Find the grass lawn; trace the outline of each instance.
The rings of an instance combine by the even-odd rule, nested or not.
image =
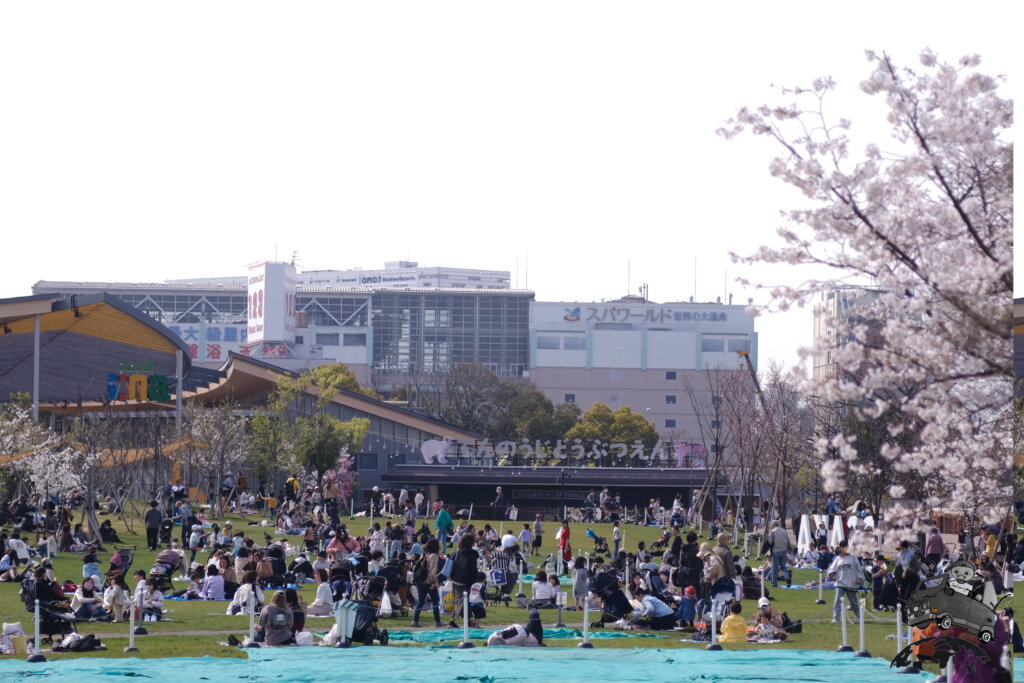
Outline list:
[[[136,642],[141,657],[223,656],[228,657],[245,656],[239,649],[220,646],[227,633],[245,634],[248,629],[248,617],[224,615],[227,603],[166,600],[165,609],[171,611],[162,622],[144,624],[152,635],[137,637]],[[729,644],[728,649],[784,648],[834,650],[840,641],[840,625],[831,623],[833,593],[825,591],[826,605],[815,605],[817,590],[772,590],[773,607],[804,623],[803,633],[793,635],[785,642],[777,645]],[[879,613],[869,617],[866,623],[866,646],[873,656],[889,659],[896,654],[895,641],[885,637],[896,632],[892,613]],[[122,651],[127,644],[128,624],[80,622],[78,626],[80,633],[96,633],[110,648],[105,652],[53,656],[127,656]],[[702,644],[680,642],[689,633],[663,632],[664,638],[622,638],[593,641],[597,648],[651,648],[706,647]],[[0,587],[0,613],[4,622],[21,621],[26,633],[32,633],[32,615],[25,611],[18,597],[18,584],[2,583]],[[139,546],[132,569],[150,570],[156,553],[146,552],[144,530],[140,521],[135,524],[136,533],[129,533],[122,522],[114,519],[114,526],[126,544]],[[498,629],[512,623],[525,623],[528,614],[523,609],[487,606],[488,617],[482,622],[482,628]],[[57,579],[81,582],[81,554],[62,553],[54,562]],[[578,551],[592,550],[593,544],[584,534],[588,527],[601,536],[611,537],[611,526],[606,524],[572,524],[571,529],[574,548]],[[635,550],[638,541],[644,540],[647,547],[661,536],[659,527],[624,526],[628,550]],[[261,545],[265,528],[247,526],[248,519],[237,516],[228,516],[218,522],[231,519],[236,530],[243,530]],[[558,525],[546,521],[541,557],[527,558],[535,565],[555,549],[554,532]],[[380,619],[379,626],[391,630],[407,630],[411,617]],[[582,613],[563,611],[563,623],[572,628],[582,628]],[[793,583],[800,584],[818,579],[816,570],[796,570]],[[331,619],[310,619],[306,620],[308,630],[325,631],[331,627]],[[369,523],[364,518],[346,522],[352,532],[361,536]],[[558,618],[556,610],[540,610],[545,627],[553,626]],[[743,600],[743,615],[748,618],[757,609],[753,600]],[[306,602],[311,602],[315,592],[314,584],[308,584],[301,590]],[[101,570],[105,570],[113,547],[106,545],[107,553],[100,553]],[[850,644],[857,648],[857,626],[853,623],[848,630]],[[549,646],[575,646],[576,642],[551,640]],[[522,522],[511,523],[515,534],[522,528]],[[492,527],[499,528],[503,522],[489,521]],[[478,528],[488,520],[474,521]]]

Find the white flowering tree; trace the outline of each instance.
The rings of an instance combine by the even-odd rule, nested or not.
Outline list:
[[[189,408],[186,415],[186,426],[189,442],[187,455],[192,463],[207,479],[210,492],[211,515],[218,516],[223,513],[221,490],[224,475],[233,471],[245,461],[245,418],[234,413],[234,407],[227,404],[212,406],[195,405]]]
[[[38,494],[44,498],[50,498],[56,495],[64,498],[83,491],[86,487],[86,475],[92,468],[97,458],[96,454],[86,454],[72,446],[56,449],[44,450],[18,461],[15,466],[32,492]]]
[[[20,462],[27,457],[47,451],[55,447],[58,441],[57,436],[32,419],[26,400],[15,400],[8,403],[0,403],[0,457],[13,464],[6,472],[16,477],[20,477],[23,483],[29,483],[24,468],[19,466]]]
[[[782,153],[771,165],[771,174],[804,192],[806,206],[787,212],[781,247],[764,247],[740,261],[829,267],[836,276],[812,281],[798,288],[774,287],[773,298],[779,309],[806,302],[840,284],[868,284],[883,290],[868,315],[876,324],[852,323],[840,333],[853,339],[834,359],[845,370],[818,392],[830,400],[853,405],[866,417],[898,413],[877,450],[897,471],[915,474],[920,486],[911,491],[896,483],[889,487],[888,520],[924,524],[934,508],[956,508],[972,521],[1001,520],[1009,509],[1011,494],[1011,402],[1013,383],[1011,330],[1013,193],[1012,188],[1012,102],[999,96],[1000,80],[978,72],[979,57],[967,57],[954,64],[940,62],[931,51],[922,53],[920,72],[898,67],[887,55],[867,54],[874,70],[860,86],[866,95],[884,97],[893,139],[884,145],[869,145],[855,158],[848,135],[851,121],[830,119],[824,112],[825,98],[834,85],[831,79],[817,80],[811,88],[784,91],[793,104],[740,110],[721,132],[730,137],[744,130],[778,142]],[[819,443],[826,489],[843,491],[846,474],[863,469],[853,434],[840,433]],[[899,438],[909,423],[917,432],[912,440]]]

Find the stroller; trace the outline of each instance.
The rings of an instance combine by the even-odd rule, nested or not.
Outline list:
[[[157,589],[166,594],[173,591],[172,576],[176,570],[184,570],[184,558],[171,548],[160,552],[156,557],[154,564],[151,568],[149,573],[149,577],[154,579]]]
[[[486,574],[486,583],[481,596],[483,600],[495,606],[499,605],[502,601],[507,608],[511,601],[510,595],[511,589],[519,575],[513,575],[511,583],[506,572],[500,569],[491,569]]]
[[[621,588],[617,576],[611,571],[602,571],[591,577],[589,589],[603,601],[602,617],[595,625],[599,626],[621,619],[632,612],[632,607]]]
[[[40,620],[39,629],[41,634],[46,636],[51,643],[54,635],[63,636],[76,631],[76,615],[70,608],[70,604],[66,601],[40,600]],[[28,612],[34,613],[37,594],[36,587],[37,580],[33,578],[26,578],[22,583],[20,591],[20,597]]]
[[[159,542],[164,545],[170,545],[174,528],[174,524],[172,520],[166,517],[161,523],[159,529]]]
[[[597,536],[589,527],[586,531],[586,537],[594,540],[594,554],[608,554],[608,546],[606,541],[606,537]]]
[[[652,556],[662,554],[668,549],[671,541],[671,532],[667,529],[663,529],[661,538],[651,544],[649,551]]]
[[[106,573],[105,578],[109,579],[114,576],[119,575],[127,577],[133,563],[134,555],[137,549],[135,545],[120,548],[115,547],[114,552],[111,558],[110,565]]]
[[[378,629],[376,624],[378,608],[371,600],[354,600],[358,607],[356,611],[352,637],[353,642],[360,642],[371,647],[376,639],[383,647],[389,643],[389,635],[386,629]]]

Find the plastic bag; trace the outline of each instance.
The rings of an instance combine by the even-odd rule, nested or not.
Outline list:
[[[382,595],[378,615],[379,617],[388,618],[392,616],[393,610],[390,598],[386,590]]]
[[[295,641],[297,646],[310,646],[314,645],[314,640],[313,633],[309,631],[300,631],[295,634]]]

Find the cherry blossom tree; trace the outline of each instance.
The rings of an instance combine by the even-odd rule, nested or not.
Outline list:
[[[216,516],[223,514],[221,490],[224,474],[232,472],[245,461],[245,418],[234,414],[234,406],[227,404],[212,406],[192,405],[186,414],[186,426],[189,443],[186,456],[206,477],[210,492],[211,515]]]
[[[83,491],[86,487],[85,475],[91,470],[97,457],[95,454],[86,454],[71,446],[58,449],[42,450],[17,462],[15,466],[29,484],[30,491],[48,499],[55,495],[62,497],[69,497],[74,493]]]
[[[783,246],[765,246],[738,261],[826,267],[835,276],[811,280],[799,287],[773,287],[773,304],[781,309],[806,303],[839,284],[866,284],[882,290],[867,317],[879,322],[870,329],[854,320],[839,333],[852,339],[834,358],[845,370],[816,391],[826,399],[853,404],[865,416],[901,415],[890,423],[878,451],[897,471],[914,474],[929,486],[909,490],[894,482],[889,488],[888,521],[924,524],[934,508],[957,508],[971,520],[1001,520],[1009,508],[1011,493],[1011,404],[1013,381],[1011,334],[1013,193],[1012,188],[1012,102],[999,96],[1001,80],[978,72],[980,59],[974,55],[949,65],[927,50],[921,54],[921,71],[898,67],[888,55],[866,54],[874,69],[860,87],[865,94],[884,98],[893,139],[885,145],[868,145],[855,159],[849,136],[852,122],[825,115],[826,98],[835,85],[831,79],[817,79],[809,89],[784,90],[792,104],[741,109],[720,133],[730,137],[744,131],[769,138],[780,145],[782,153],[771,163],[771,174],[803,192],[805,205],[785,213],[787,224],[778,230]],[[821,453],[835,455],[822,464],[826,489],[842,491],[846,473],[861,466],[853,432],[841,433],[817,443]],[[921,427],[915,439],[900,440],[900,432],[909,421]]]

